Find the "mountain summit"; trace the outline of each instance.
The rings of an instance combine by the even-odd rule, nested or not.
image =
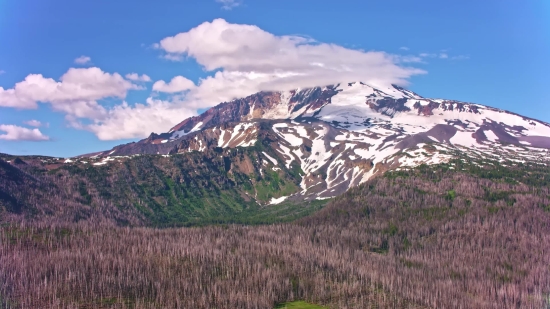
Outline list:
[[[385,88],[375,88],[359,81],[335,85],[279,92],[260,92],[247,97],[219,104],[200,115],[183,120],[166,133],[154,134],[138,142],[118,146],[108,151],[87,155],[87,159],[96,160],[93,164],[102,165],[134,155],[149,154],[173,155],[219,149],[229,149],[261,145],[257,159],[259,165],[234,161],[227,163],[243,171],[257,168],[262,176],[265,170],[276,173],[294,169],[299,169],[300,189],[290,195],[294,198],[319,199],[333,197],[385,171],[445,162],[460,155],[495,158],[501,161],[546,160],[550,146],[550,124],[484,105],[441,99],[429,99],[395,85]],[[272,199],[272,203],[283,201],[288,195]]]

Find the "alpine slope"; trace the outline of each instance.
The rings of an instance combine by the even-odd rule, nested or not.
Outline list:
[[[445,163],[459,154],[471,157],[487,157],[503,162],[548,161],[550,145],[550,124],[506,111],[478,104],[441,99],[428,99],[396,85],[378,89],[360,81],[328,86],[277,92],[261,92],[215,106],[200,115],[183,120],[166,133],[152,135],[138,142],[118,146],[108,151],[86,155],[86,160],[96,165],[109,164],[131,156],[148,154],[169,156],[222,148],[256,147],[261,168],[277,171],[290,169],[298,165],[301,177],[300,190],[290,197],[305,199],[323,199],[335,196],[386,171],[409,168],[424,164]],[[271,202],[276,203],[289,197],[285,196]]]

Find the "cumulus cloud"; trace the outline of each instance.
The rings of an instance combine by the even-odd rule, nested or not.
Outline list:
[[[105,112],[104,107],[97,103],[98,100],[113,97],[122,99],[126,97],[127,91],[131,89],[141,89],[140,87],[126,80],[119,73],[107,73],[96,67],[90,68],[71,68],[57,81],[51,78],[46,78],[40,74],[30,74],[23,80],[10,89],[0,88],[0,107],[12,107],[22,109],[36,109],[39,102],[49,102],[53,109],[78,117],[101,117]]]
[[[126,79],[117,73],[107,73],[98,68],[71,68],[57,81],[51,78],[47,78],[39,74],[31,74],[10,89],[0,88],[0,106],[27,109],[37,108],[38,103],[49,103],[53,110],[65,113],[69,125],[75,128],[92,131],[102,140],[107,140],[127,138],[145,137],[153,131],[163,131],[185,118],[197,114],[183,105],[179,102],[148,100],[147,104],[140,104],[130,105],[124,102],[111,108],[104,107],[98,101],[108,98],[125,99],[129,90],[142,88]],[[11,129],[2,139],[12,139],[17,132],[36,139],[44,138],[39,135],[40,131],[18,127]],[[148,75],[129,74],[128,79],[147,80]],[[33,120],[26,123],[32,126],[42,125],[39,121]]]
[[[89,64],[91,62],[91,58],[83,55],[75,59],[74,62],[75,64],[84,65]]]
[[[50,139],[49,137],[41,133],[39,129],[35,128],[36,129],[30,129],[14,125],[8,125],[0,124],[0,132],[5,132],[4,134],[0,134],[0,140],[17,141],[46,141]]]
[[[49,103],[54,110],[64,112],[70,125],[76,128],[91,131],[101,140],[110,140],[147,137],[151,132],[164,132],[186,118],[197,114],[197,109],[213,106],[221,102],[247,96],[259,91],[282,90],[320,86],[345,82],[361,81],[380,87],[385,87],[391,84],[406,85],[411,76],[426,72],[403,64],[420,62],[422,57],[393,55],[378,51],[366,51],[346,48],[339,45],[317,42],[309,38],[298,36],[277,36],[252,25],[232,24],[222,19],[217,19],[211,22],[206,22],[190,30],[162,40],[153,47],[163,51],[165,57],[177,61],[193,58],[209,75],[195,83],[183,76],[177,76],[168,81],[159,80],[152,85],[153,92],[169,93],[167,100],[148,98],[145,103],[131,104],[124,101],[129,90],[143,88],[131,82],[144,82],[151,79],[146,75],[129,74],[124,77],[116,73],[107,73],[97,68],[71,69],[57,81],[38,74],[32,74],[11,89],[0,88],[0,106],[23,108],[36,108],[39,102]],[[109,107],[101,104],[101,100],[106,98],[119,98],[122,103]]]
[[[150,82],[151,80],[151,79],[148,75],[144,74],[140,75],[136,73],[125,74],[126,79],[133,81],[140,82]]]
[[[241,1],[237,0],[214,0],[218,3],[222,4],[222,8],[226,10],[230,10],[241,5],[242,3]]]
[[[406,62],[420,62],[421,58],[414,56],[398,56],[380,52],[349,49],[336,45],[316,42],[311,39],[297,36],[276,36],[251,25],[230,24],[220,18],[211,22],[206,22],[190,30],[162,40],[153,47],[163,50],[167,58],[177,61],[193,57],[206,71],[213,72],[210,76],[200,79],[198,85],[183,76],[177,76],[168,82],[160,80],[153,84],[153,91],[173,94],[168,100],[147,99],[146,103],[132,105],[125,103],[105,111],[103,117],[93,120],[92,124],[83,125],[77,122],[73,125],[93,132],[102,140],[146,137],[152,132],[162,132],[186,118],[195,115],[198,108],[210,107],[224,101],[246,96],[262,90],[280,90],[309,87],[359,80],[382,87],[392,84],[406,85],[409,78],[424,71],[399,65]]]
[[[378,86],[393,84],[406,85],[409,78],[414,75],[424,73],[422,70],[398,65],[398,57],[382,52],[350,49],[338,45],[316,42],[309,38],[297,36],[276,36],[253,25],[231,24],[222,19],[217,19],[211,22],[206,22],[188,31],[161,40],[156,46],[165,51],[167,56],[173,59],[193,58],[208,71],[217,71],[214,75],[200,81],[199,85],[189,93],[191,98],[204,100],[203,104],[214,105],[221,97],[227,100],[248,95],[261,90],[282,90],[301,87],[310,87],[358,80]],[[418,58],[409,58],[410,62],[418,61]]]
[[[152,89],[159,92],[173,93],[182,92],[194,88],[195,86],[194,82],[182,76],[176,76],[168,83],[162,80],[155,82]]]
[[[152,132],[165,132],[169,128],[174,125],[189,117],[197,115],[196,110],[188,107],[184,102],[178,101],[165,101],[148,98],[145,104],[137,104],[131,106],[125,102],[109,110],[107,115],[100,121],[96,121],[92,124],[80,127],[93,132],[101,140],[113,140],[131,138],[142,138],[146,137]]]
[[[395,80],[410,76],[411,72],[392,63],[391,57],[382,52],[366,52],[345,48],[337,45],[320,43],[312,43],[311,39],[295,36],[276,36],[251,25],[231,24],[222,19],[217,19],[212,22],[206,22],[191,30],[162,40],[158,46],[171,55],[186,55],[194,58],[209,71],[223,68],[227,70],[249,72],[253,71],[266,72],[273,72],[277,70],[308,72],[313,69],[321,68],[327,70],[350,73],[361,71],[367,67]],[[376,73],[368,73],[367,77],[373,77]],[[359,69],[353,69],[355,65],[359,65]]]

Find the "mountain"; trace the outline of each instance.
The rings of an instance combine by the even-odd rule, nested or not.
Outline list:
[[[316,211],[332,198],[390,171],[403,172],[421,166],[445,166],[447,171],[466,171],[491,175],[510,181],[527,183],[517,175],[538,175],[535,181],[530,177],[528,185],[536,186],[546,182],[545,175],[537,172],[547,165],[550,142],[550,124],[501,110],[477,104],[426,98],[397,86],[380,90],[362,83],[350,83],[331,86],[282,92],[262,92],[215,106],[199,116],[186,119],[166,133],[154,134],[140,141],[118,146],[110,150],[68,159],[45,157],[0,155],[0,218],[6,215],[54,218],[64,221],[110,221],[120,225],[143,226],[179,226],[226,222],[249,223],[265,223],[289,221]]]
[[[152,135],[138,142],[118,146],[110,150],[82,157],[76,160],[91,160],[95,166],[124,160],[133,155],[158,154],[168,156],[179,155],[196,151],[205,152],[218,148],[229,149],[255,146],[260,139],[269,151],[262,151],[259,155],[262,166],[258,172],[300,168],[299,190],[287,196],[281,196],[271,202],[281,201],[288,197],[297,200],[326,199],[337,195],[386,171],[450,161],[458,152],[477,157],[490,157],[499,161],[546,161],[550,145],[550,124],[488,106],[451,100],[425,98],[415,93],[395,85],[378,89],[360,82],[354,82],[329,86],[280,92],[260,92],[247,97],[219,104],[198,116],[185,119],[166,133]]]
[[[38,156],[0,155],[0,261],[0,308],[98,307],[213,308],[272,308],[279,303],[301,299],[335,308],[547,308],[550,298],[550,254],[550,166],[548,162],[548,124],[497,109],[469,103],[424,98],[398,87],[381,90],[359,83],[286,92],[266,92],[219,105],[199,116],[187,119],[165,134],[152,134],[149,138],[102,152],[69,159]],[[165,227],[213,224],[217,226],[178,229],[126,228],[133,226]],[[222,223],[285,223],[257,226]]]

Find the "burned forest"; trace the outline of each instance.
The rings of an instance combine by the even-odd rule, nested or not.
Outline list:
[[[293,222],[262,225],[219,224],[200,227],[162,228],[123,225],[109,217],[112,213],[105,213],[102,219],[72,221],[66,218],[42,220],[31,216],[11,215],[11,222],[4,222],[0,231],[0,308],[273,308],[278,304],[296,300],[302,300],[332,308],[547,308],[550,290],[550,191],[547,167],[540,165],[515,164],[508,167],[486,162],[486,168],[459,159],[449,163],[387,173],[353,189],[329,202],[323,209]]]

